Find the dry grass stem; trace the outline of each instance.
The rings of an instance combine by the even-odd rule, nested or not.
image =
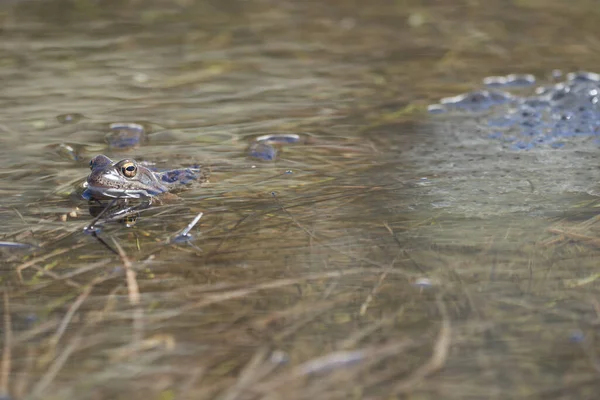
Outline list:
[[[138,283],[136,277],[136,273],[133,268],[133,265],[120,245],[113,237],[113,242],[117,250],[120,257],[126,273],[126,277],[129,301],[133,308],[132,312],[133,312],[132,320],[133,326],[133,338],[132,336],[133,343],[138,343],[143,339],[144,317],[143,309],[140,305],[140,300],[141,300]]]
[[[442,317],[442,324],[435,344],[433,349],[433,353],[430,359],[424,364],[411,373],[410,376],[394,385],[391,392],[396,395],[410,391],[416,387],[427,377],[443,367],[447,359],[451,342],[452,332],[450,319],[445,305],[441,296],[436,297],[436,303]]]
[[[373,300],[377,293],[380,289],[389,273],[394,267],[396,261],[396,257],[391,263],[388,269],[381,273],[378,280],[371,290],[362,304],[359,311],[359,316],[364,316],[367,312],[368,306]]]
[[[71,305],[59,325],[57,330],[55,334],[50,341],[52,346],[56,346],[59,342],[73,317],[79,308],[91,293],[93,289],[93,284],[90,284],[77,298]]]
[[[2,359],[2,368],[0,376],[0,395],[7,397],[9,397],[9,378],[11,374],[12,348],[12,328],[10,310],[9,295],[6,287],[3,292],[3,305],[4,319],[3,323],[4,329],[4,339]]]

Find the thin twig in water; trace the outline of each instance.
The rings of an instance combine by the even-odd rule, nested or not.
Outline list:
[[[379,279],[370,292],[363,303],[360,308],[359,315],[363,316],[366,314],[368,307],[374,298],[381,288],[381,287],[389,272],[393,267],[397,257],[392,261],[392,262],[387,270],[381,273]]]
[[[62,320],[50,342],[52,346],[56,346],[62,337],[74,315],[79,308],[87,298],[93,289],[95,283],[93,283],[88,286],[85,289],[72,304]]]
[[[370,323],[362,329],[354,333],[347,338],[340,342],[338,344],[336,347],[343,350],[351,349],[357,346],[362,340],[378,330],[386,326],[393,324],[399,316],[401,316],[404,312],[404,308],[403,306],[393,315],[389,316],[385,316],[381,319]]]
[[[140,306],[140,295],[139,288],[136,277],[136,273],[133,269],[133,265],[125,253],[123,249],[113,237],[112,239],[120,257],[126,272],[126,276],[129,300],[130,303],[133,307],[133,344],[141,342],[143,335],[143,310]]]
[[[2,360],[2,369],[0,377],[0,394],[4,398],[9,398],[9,377],[10,377],[12,354],[11,356],[12,342],[12,328],[10,312],[9,297],[6,287],[3,292],[4,312],[4,342]]]
[[[438,337],[434,346],[432,355],[428,361],[416,370],[408,377],[397,383],[392,390],[392,396],[412,390],[428,376],[443,367],[447,359],[451,342],[451,337],[452,333],[450,320],[446,306],[441,296],[436,297],[436,303],[442,317],[442,325],[439,332]]]
[[[118,242],[113,238],[112,239],[114,244],[117,249],[122,262],[126,272],[129,300],[131,305],[138,305],[140,302],[140,298],[139,289],[136,278],[136,274],[134,270],[131,262]]]
[[[184,229],[170,240],[171,243],[185,242],[192,247],[197,251],[202,252],[202,250],[198,247],[192,243],[193,236],[189,233],[194,227],[198,222],[203,215],[203,212],[200,212]]]

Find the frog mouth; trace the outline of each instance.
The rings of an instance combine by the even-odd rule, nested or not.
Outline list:
[[[117,198],[128,199],[134,199],[151,198],[163,192],[162,191],[145,189],[144,188],[132,189],[116,188],[99,185],[91,185],[85,181],[84,186],[85,190],[81,197],[88,200],[93,199],[113,199]]]

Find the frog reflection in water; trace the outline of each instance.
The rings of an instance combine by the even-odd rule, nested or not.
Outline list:
[[[155,172],[142,165],[134,160],[126,159],[116,162],[103,155],[98,155],[91,160],[90,165],[91,172],[87,179],[86,188],[83,194],[84,198],[90,200],[123,199],[139,199],[150,201],[157,196],[179,189],[184,185],[193,181],[205,182],[206,179],[199,168],[189,168],[173,170],[162,172]]]

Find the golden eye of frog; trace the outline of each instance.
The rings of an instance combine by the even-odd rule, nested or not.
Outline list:
[[[84,199],[143,198],[150,198],[181,187],[192,181],[203,179],[200,169],[194,168],[189,168],[160,172],[156,172],[151,170],[132,159],[126,159],[116,162],[103,155],[98,155],[90,161],[91,172],[87,179],[83,195]]]

